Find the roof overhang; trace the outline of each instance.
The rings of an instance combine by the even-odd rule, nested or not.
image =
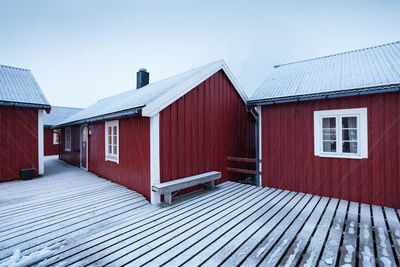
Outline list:
[[[124,117],[128,116],[141,115],[142,110],[143,106],[139,107],[136,107],[132,109],[129,109],[112,113],[96,116],[90,118],[86,118],[81,120],[75,121],[70,122],[52,126],[53,129],[61,128],[62,127],[76,125],[90,123],[105,120],[115,119]]]
[[[16,102],[6,101],[0,100],[0,105],[7,106],[22,107],[33,108],[44,109],[47,111],[49,111],[51,108],[51,106],[46,104],[38,104],[32,103]]]
[[[238,82],[229,68],[223,60],[219,60],[214,68],[208,69],[202,76],[187,80],[172,90],[170,90],[164,94],[153,101],[144,106],[142,112],[142,116],[148,117],[152,117],[174,102],[206,80],[219,71],[223,70],[245,104],[247,103],[247,96],[243,90],[240,86]]]
[[[342,90],[311,94],[280,97],[263,99],[251,100],[247,101],[247,106],[258,106],[276,104],[293,102],[308,101],[313,100],[334,98],[354,96],[382,93],[395,92],[400,91],[400,84],[392,84],[390,85],[380,86],[351,89]]]

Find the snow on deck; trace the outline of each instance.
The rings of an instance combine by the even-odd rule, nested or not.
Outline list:
[[[300,266],[371,265],[392,266],[399,265],[400,253],[400,233],[399,210],[300,193],[228,182],[220,185],[215,190],[202,192],[178,200],[170,207],[159,208],[152,206],[140,195],[132,191],[56,160],[46,160],[48,174],[42,178],[29,181],[17,181],[0,184],[0,265],[31,265],[38,262],[42,266],[124,265],[137,266],[145,265],[152,266],[192,266],[203,265],[208,266],[265,265]]]

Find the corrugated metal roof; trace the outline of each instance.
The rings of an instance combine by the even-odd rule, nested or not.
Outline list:
[[[30,71],[30,70],[13,67],[2,65],[0,65],[0,101],[4,102],[13,103],[19,103],[41,105],[49,105],[47,100],[37,82]]]
[[[45,126],[53,126],[58,124],[75,114],[83,110],[82,108],[61,107],[59,106],[53,106],[51,107],[51,111],[48,115],[47,113],[44,115],[43,122]]]
[[[222,59],[177,75],[171,77],[157,82],[151,83],[139,89],[130,90],[123,93],[100,100],[82,111],[63,121],[60,125],[72,124],[93,118],[100,117],[109,114],[120,113],[128,110],[141,109],[144,116],[152,116],[153,113],[167,105],[176,98],[193,88],[198,84],[222,68],[234,84],[235,82],[233,76]],[[237,85],[235,87],[243,99],[245,95]]]
[[[370,88],[391,85],[400,84],[400,41],[388,44],[323,57],[280,65],[276,66],[258,89],[250,98],[249,102],[276,99],[295,96],[301,96],[325,93],[362,88]]]

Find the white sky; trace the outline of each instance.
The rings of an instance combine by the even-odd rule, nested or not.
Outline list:
[[[273,65],[376,45],[400,40],[400,1],[375,0],[345,1],[237,1],[177,1],[67,0],[49,1],[35,0],[0,0],[0,64],[8,65],[31,69],[50,103],[54,105],[85,107],[102,98],[136,87],[136,72],[141,66],[149,69],[151,82],[176,74],[221,58],[226,61],[248,94],[257,88],[271,69]]]

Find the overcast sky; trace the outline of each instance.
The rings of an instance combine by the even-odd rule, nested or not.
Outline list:
[[[146,67],[150,73],[150,81],[156,81],[218,59],[224,59],[249,95],[256,88],[270,71],[273,65],[392,42],[400,40],[400,1],[377,0],[373,1],[276,1],[186,1],[169,1],[75,0],[25,0],[0,0],[0,64],[31,69],[50,103],[54,105],[85,107],[101,99],[136,87],[136,71],[141,67]]]

